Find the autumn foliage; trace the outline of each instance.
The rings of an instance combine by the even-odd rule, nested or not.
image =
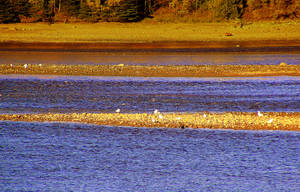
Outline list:
[[[0,23],[4,23],[30,21],[64,21],[68,20],[93,22],[110,21],[133,22],[139,21],[147,17],[153,17],[159,21],[171,22],[184,21],[207,21],[205,22],[233,19],[260,20],[293,19],[300,18],[300,0],[0,0]]]

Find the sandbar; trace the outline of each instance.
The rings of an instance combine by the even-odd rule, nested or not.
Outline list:
[[[0,114],[0,120],[5,121],[41,122],[73,122],[93,124],[99,125],[118,126],[144,127],[149,128],[153,127],[166,128],[196,128],[222,129],[245,130],[271,130],[294,131],[300,131],[300,112],[264,112],[261,116],[254,112],[224,112],[220,113],[206,112],[200,112],[198,113],[159,113],[155,114],[143,113],[52,113],[30,114]]]
[[[15,74],[30,75],[69,75],[98,76],[124,76],[147,77],[249,77],[272,76],[300,76],[300,65],[288,65],[284,63],[279,65],[176,65],[156,66],[126,65],[122,64],[114,65],[55,65],[47,64],[43,65],[33,64],[0,64],[0,74],[3,75]]]

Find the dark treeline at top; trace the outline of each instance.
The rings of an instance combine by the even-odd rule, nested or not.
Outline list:
[[[243,18],[252,20],[271,19],[300,18],[300,0],[0,0],[0,23],[25,22],[31,22],[46,21],[50,22],[61,21],[85,21],[89,22],[110,21],[130,22],[139,21],[147,17],[155,17],[163,21],[179,21],[183,18],[189,18],[193,20],[210,21],[216,20],[237,19]]]

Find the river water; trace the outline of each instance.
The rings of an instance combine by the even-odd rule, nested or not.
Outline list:
[[[9,51],[0,51],[0,64],[26,64],[24,63],[33,64],[76,64],[99,65],[121,64],[132,65],[227,65],[231,64],[236,65],[277,65],[283,62],[289,64],[300,65],[300,52],[284,52],[280,53],[276,52],[273,53],[267,52],[263,54],[255,52],[250,53],[246,52],[228,52],[230,53],[222,52],[205,53],[193,52],[174,52],[170,51],[162,52],[147,52],[143,51],[137,52],[82,52],[63,52],[59,51],[53,52],[47,52],[43,51],[39,52],[33,51],[19,51],[15,52]]]
[[[47,123],[24,123],[0,122],[1,132],[0,165],[1,191],[138,191],[247,191],[300,191],[300,165],[299,159],[300,151],[300,132],[233,131],[217,130],[169,129],[114,127],[107,127],[79,124]]]
[[[212,111],[216,112],[231,111],[242,111],[250,112],[259,111],[294,112],[300,112],[300,77],[272,77],[250,78],[153,78],[131,77],[120,77],[48,76],[23,76],[9,75],[0,77],[1,94],[0,99],[0,113],[57,112],[113,112],[119,108],[124,112],[132,113],[137,112],[152,112],[156,109],[162,112],[189,112]]]
[[[300,133],[280,131],[244,131],[197,129],[170,129],[99,126],[75,123],[32,123],[0,121],[0,191],[146,191],[294,191],[300,191]],[[163,112],[238,111],[271,111],[300,112],[300,77],[216,78],[153,78],[131,77],[113,77],[0,75],[0,113],[79,112],[113,112],[118,108],[127,113],[142,112],[152,113],[156,108]],[[288,54],[284,56],[268,54],[256,55],[238,54],[229,55],[223,54],[224,57],[236,58],[236,64],[248,57],[248,61],[242,64],[258,64],[259,58],[267,64],[277,64],[283,61],[299,65],[299,55],[292,56]],[[1,59],[0,63],[48,63],[37,55],[31,60],[11,57],[9,61]],[[197,65],[201,57],[204,64],[235,64],[234,59],[215,63],[213,55],[197,55]],[[103,63],[108,64],[122,63],[135,64],[138,54],[125,61],[126,56],[118,58],[108,56],[115,61]],[[182,65],[183,57],[188,58],[185,64],[193,64],[189,56],[178,56],[179,60],[173,59]],[[98,58],[90,63],[81,61],[76,64],[100,64]],[[163,64],[171,64],[166,61],[154,59],[154,64],[159,61]],[[48,62],[60,64],[59,59],[53,59]],[[66,60],[60,63],[74,64]],[[151,64],[149,60],[141,64]]]

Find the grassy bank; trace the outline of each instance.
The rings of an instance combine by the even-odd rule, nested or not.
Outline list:
[[[45,23],[11,24],[0,24],[0,42],[16,41],[17,42],[104,42],[175,42],[190,41],[194,42],[201,41],[260,41],[265,40],[269,41],[276,40],[300,40],[300,22],[285,22],[281,23],[267,22],[259,22],[250,24],[246,24],[241,27],[239,22],[217,23],[160,23],[149,20],[136,23],[97,23],[93,24],[85,23],[75,23],[69,24],[57,23],[50,25]]]
[[[249,130],[275,130],[296,131],[300,131],[300,113],[283,113],[275,112],[263,113],[263,116],[259,116],[255,113],[238,112],[216,113],[209,113],[204,112],[200,113],[172,113],[150,114],[143,113],[133,114],[107,113],[82,113],[60,114],[54,114],[50,113],[44,114],[0,114],[0,120],[15,121],[44,122],[74,122],[96,124],[100,125],[119,126],[148,127],[177,128],[199,128],[222,129]]]
[[[0,74],[7,75],[7,74],[50,75],[74,75],[97,76],[126,76],[149,77],[248,77],[271,76],[300,76],[300,65],[288,65],[284,64],[278,65],[200,65],[186,66],[182,65],[172,66],[173,65],[165,66],[149,66],[127,65],[122,64],[116,65],[29,65],[31,64],[23,65],[0,64]]]

